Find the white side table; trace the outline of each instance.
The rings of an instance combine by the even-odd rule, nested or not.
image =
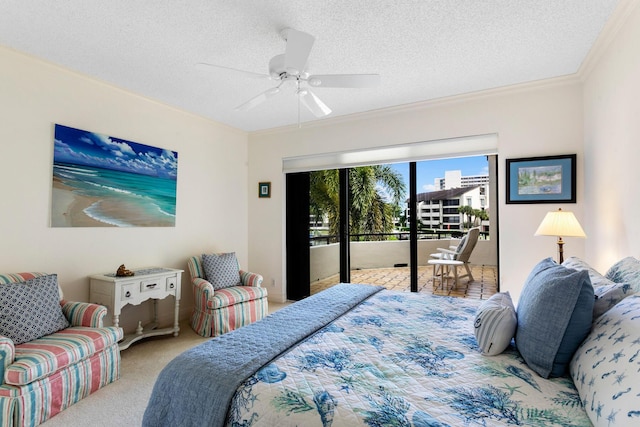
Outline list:
[[[134,271],[135,276],[119,277],[114,274],[90,275],[90,302],[106,306],[113,319],[113,325],[118,327],[121,310],[126,304],[138,305],[149,299],[153,299],[154,309],[154,318],[151,324],[143,325],[139,321],[137,331],[133,334],[127,334],[119,344],[121,351],[127,348],[134,342],[146,337],[171,334],[178,337],[179,331],[179,305],[181,290],[181,276],[182,270],[167,268],[151,267]],[[174,323],[172,327],[158,329],[158,301],[171,295],[174,296]]]

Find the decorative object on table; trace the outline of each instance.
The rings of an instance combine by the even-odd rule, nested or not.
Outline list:
[[[259,185],[259,198],[270,198],[271,196],[271,183],[269,182],[260,182]]]
[[[54,132],[51,227],[175,227],[178,153],[167,149],[141,144],[110,136],[56,124]]]
[[[586,234],[573,213],[568,211],[564,211],[560,208],[556,211],[548,212],[539,226],[534,235],[537,236],[557,236],[558,252],[558,263],[562,264],[564,260],[563,251],[564,240],[562,236],[567,237],[579,237],[586,238]]]
[[[576,154],[552,156],[510,159],[506,159],[506,204],[543,203],[576,203]]]
[[[128,277],[136,275],[134,274],[136,273],[132,271],[127,269],[126,268],[124,264],[121,264],[117,270],[116,275],[118,277]]]

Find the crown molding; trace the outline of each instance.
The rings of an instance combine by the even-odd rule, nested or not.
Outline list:
[[[337,125],[345,123],[351,123],[363,120],[378,119],[408,112],[413,112],[455,104],[468,102],[514,94],[581,83],[576,74],[572,74],[563,76],[539,80],[494,88],[422,101],[363,112],[316,120],[296,125],[291,125],[249,132],[249,136],[262,136],[292,132]]]
[[[583,82],[593,70],[607,50],[622,28],[632,13],[640,4],[640,0],[620,0],[595,42],[582,63],[576,74],[580,81]]]

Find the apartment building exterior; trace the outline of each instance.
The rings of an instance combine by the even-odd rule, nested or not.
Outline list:
[[[417,194],[416,199],[417,204],[416,209],[416,214],[419,222],[423,228],[451,230],[462,230],[464,223],[464,216],[459,212],[459,208],[463,206],[470,206],[475,209],[483,209],[488,207],[488,198],[486,187],[482,186],[475,186],[473,187],[457,188],[421,193]],[[407,199],[407,206],[406,213],[408,219],[410,216]]]
[[[461,170],[445,171],[445,177],[434,179],[434,185],[436,189],[442,190],[454,188],[462,188],[478,186],[489,186],[489,174],[479,175],[472,175],[462,176]]]

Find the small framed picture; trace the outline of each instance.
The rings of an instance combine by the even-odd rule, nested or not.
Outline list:
[[[506,159],[506,204],[547,203],[576,203],[576,154],[552,156],[511,159]]]
[[[259,198],[270,198],[271,196],[271,183],[269,182],[260,182],[259,185]]]

